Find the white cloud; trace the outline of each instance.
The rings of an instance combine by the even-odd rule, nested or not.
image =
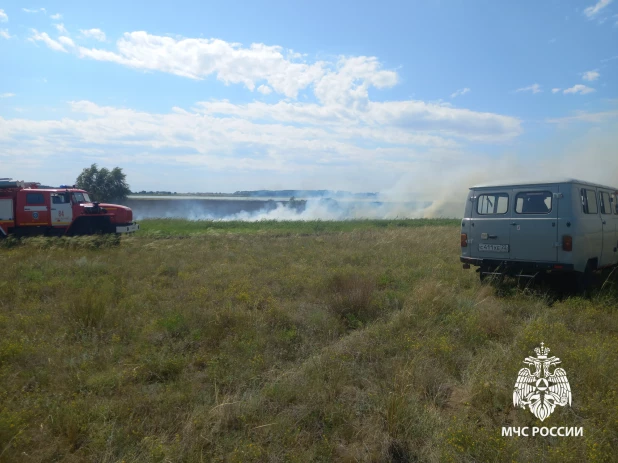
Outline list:
[[[450,108],[444,105],[408,100],[409,101],[369,102],[366,106],[344,107],[337,105],[325,105],[309,103],[295,103],[283,101],[273,104],[255,102],[244,105],[237,105],[226,101],[204,102],[196,104],[196,109],[199,113],[215,116],[231,117],[243,119],[320,127],[328,127],[333,131],[379,139],[401,143],[426,144],[441,144],[445,142],[435,136],[483,141],[497,141],[509,139],[521,133],[520,121],[515,118],[489,113],[481,113],[463,109]]]
[[[612,119],[618,119],[618,110],[614,110],[612,111],[604,111],[595,113],[591,113],[586,111],[577,111],[572,115],[559,118],[547,119],[547,122],[556,124],[560,124],[564,125],[570,123],[577,122],[600,123]]]
[[[62,19],[62,15],[59,13],[57,13],[50,16],[50,18],[54,20],[58,20]]]
[[[465,94],[470,92],[471,91],[470,88],[462,88],[464,89],[459,89],[455,91],[455,92],[451,94],[451,98],[455,98],[458,96],[465,95]]]
[[[16,95],[13,93],[2,93],[1,95],[0,93],[0,98],[8,98],[13,97]]]
[[[61,24],[54,24],[54,25],[59,33],[62,34],[68,34],[68,30],[65,28],[64,24],[60,23]]]
[[[62,44],[72,48],[75,47],[73,40],[68,37],[64,36],[60,36],[58,39],[58,42],[62,43]]]
[[[51,49],[55,51],[68,52],[59,42],[54,40],[50,38],[48,34],[44,32],[39,32],[35,29],[30,29],[33,35],[27,40],[33,42],[40,41],[44,43]]]
[[[26,135],[32,137],[26,144],[13,146],[13,150],[24,150],[39,146],[49,153],[84,150],[88,151],[102,149],[109,144],[143,152],[153,152],[154,158],[163,156],[157,150],[175,150],[177,155],[167,158],[168,163],[178,161],[186,163],[233,167],[240,156],[252,162],[255,168],[268,168],[260,158],[265,152],[269,158],[280,158],[283,164],[305,159],[317,162],[330,162],[362,158],[370,159],[381,153],[395,153],[399,156],[412,156],[413,150],[386,143],[379,147],[364,148],[353,133],[348,133],[344,127],[331,126],[327,128],[312,126],[300,127],[276,122],[262,123],[230,117],[217,117],[203,113],[191,112],[176,108],[169,114],[154,114],[113,107],[103,107],[87,101],[80,101],[71,103],[72,110],[77,114],[76,118],[64,118],[60,120],[7,120],[0,118],[0,146],[15,137]],[[441,143],[445,146],[453,146],[452,142],[435,137],[419,136],[417,141],[431,146]],[[247,146],[251,146],[250,154],[243,153]],[[370,133],[368,139],[375,140]]]
[[[416,159],[431,159],[431,152],[456,150],[462,140],[494,141],[507,140],[521,133],[521,122],[515,118],[446,107],[415,101],[372,103],[363,109],[325,107],[319,104],[282,101],[275,104],[256,102],[245,105],[236,105],[226,101],[205,102],[197,104],[194,110],[175,108],[169,113],[157,114],[121,108],[101,106],[89,101],[71,102],[75,117],[64,117],[58,120],[0,119],[0,153],[16,155],[38,152],[43,156],[58,153],[82,153],[105,156],[111,145],[116,156],[140,157],[147,163],[206,165],[213,169],[236,168],[277,171],[312,168],[316,166],[354,162],[410,162]]]
[[[253,44],[247,47],[214,39],[177,39],[150,35],[144,32],[126,33],[117,43],[114,51],[78,46],[66,35],[55,40],[33,29],[32,41],[41,41],[54,50],[74,53],[77,57],[106,61],[141,70],[156,70],[194,79],[214,76],[225,84],[240,84],[264,94],[276,94],[280,101],[273,103],[257,101],[239,105],[225,100],[198,102],[190,109],[173,108],[170,113],[158,114],[100,105],[87,101],[72,102],[70,107],[77,116],[54,120],[0,119],[0,147],[9,146],[13,154],[41,151],[48,153],[71,152],[103,153],[111,145],[127,153],[166,158],[161,152],[167,150],[176,154],[168,156],[169,161],[217,166],[232,166],[239,162],[251,169],[268,169],[271,163],[285,170],[298,161],[303,165],[342,163],[358,160],[382,159],[386,162],[410,161],[435,150],[456,150],[465,142],[502,143],[513,139],[522,133],[521,121],[516,117],[452,107],[444,102],[427,102],[415,100],[375,101],[369,96],[369,88],[380,89],[396,85],[400,78],[395,71],[385,70],[376,57],[339,57],[333,61],[308,61],[307,57],[276,46]],[[313,92],[313,102],[294,101],[301,91]],[[30,142],[12,145],[10,140],[23,140],[25,135]]]
[[[581,84],[577,84],[570,88],[564,90],[563,93],[566,94],[586,94],[591,93],[595,91],[595,89],[588,87],[585,85]]]
[[[318,61],[313,63],[301,62],[302,55],[285,50],[281,47],[262,44],[252,44],[248,47],[215,39],[177,39],[169,37],[151,35],[143,31],[124,33],[116,45],[116,51],[78,46],[75,51],[79,57],[112,62],[142,70],[156,70],[194,79],[202,79],[210,75],[227,84],[242,84],[252,91],[261,85],[267,85],[275,92],[295,99],[300,91],[313,87],[314,94],[320,101],[347,104],[354,102],[361,104],[368,99],[368,88],[374,87],[379,89],[394,86],[398,81],[397,72],[381,69],[381,65],[375,57],[341,57],[335,62]]]
[[[319,101],[325,104],[338,104],[342,105],[365,104],[368,100],[368,88],[372,86],[379,89],[391,87],[397,83],[398,77],[396,72],[382,70],[377,58],[373,57],[361,56],[357,57],[341,57],[334,67],[325,63],[317,63],[323,66],[324,75],[316,78],[314,85],[314,92]]]
[[[94,29],[90,29],[86,30],[80,29],[80,32],[83,37],[92,38],[101,42],[104,42],[106,39],[106,34],[101,30],[97,28],[92,28]]]
[[[534,94],[541,92],[543,92],[542,91],[539,84],[537,83],[536,83],[529,86],[517,89],[516,92],[525,92],[530,91]]]
[[[592,18],[595,16],[612,2],[612,0],[599,0],[595,5],[585,8],[584,13],[588,18]]]
[[[0,37],[5,38],[3,39],[8,39],[12,38],[12,37],[7,29],[0,29]]]
[[[598,71],[594,70],[590,71],[588,71],[583,74],[583,80],[588,81],[594,81],[598,79],[600,75]]]
[[[552,88],[552,90],[551,90],[553,94],[560,92],[561,88]]]
[[[23,11],[27,13],[46,13],[46,9],[44,8],[36,8],[32,9],[26,8],[22,8],[22,12]]]
[[[8,22],[8,16],[4,11],[3,9],[0,9],[0,22]]]

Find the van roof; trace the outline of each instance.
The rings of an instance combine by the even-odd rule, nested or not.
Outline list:
[[[554,178],[554,179],[519,181],[513,181],[495,182],[477,185],[470,187],[470,189],[491,188],[500,187],[531,186],[540,185],[561,184],[570,183],[598,187],[611,190],[618,191],[618,188],[586,181],[570,178]]]

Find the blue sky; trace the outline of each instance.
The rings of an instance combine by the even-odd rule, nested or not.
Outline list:
[[[0,2],[0,176],[58,184],[72,181],[88,164],[123,168],[133,189],[158,189],[180,191],[229,191],[264,188],[328,188],[358,191],[417,190],[419,184],[468,183],[491,172],[542,175],[560,173],[608,182],[618,174],[618,0],[477,2],[435,0],[423,2],[317,1],[155,2]]]

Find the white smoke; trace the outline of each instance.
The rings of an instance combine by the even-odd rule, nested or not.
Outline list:
[[[421,217],[462,217],[468,190],[472,186],[489,183],[510,183],[538,181],[549,181],[573,178],[618,188],[618,125],[614,125],[613,130],[601,131],[594,128],[582,137],[573,141],[566,148],[558,149],[549,142],[538,146],[534,150],[521,154],[506,153],[499,157],[468,154],[453,162],[440,164],[439,172],[420,167],[403,175],[397,184],[382,193],[380,198],[390,201],[394,201],[399,198],[432,202],[430,206],[422,210]]]
[[[132,206],[137,220],[141,220],[145,218],[182,218],[190,220],[248,221],[264,221],[268,220],[285,221],[306,221],[317,220],[334,221],[358,219],[389,219],[420,218],[424,216],[428,205],[404,203],[383,203],[375,201],[369,201],[331,200],[319,198],[305,200],[304,207],[295,208],[286,201],[277,202],[274,208],[268,207],[264,200],[264,208],[251,211],[230,212],[224,215],[210,211],[199,205],[199,200],[193,201],[191,207],[175,210],[167,208],[147,213],[140,212],[139,206]],[[229,201],[230,206],[234,206],[238,201]]]
[[[264,202],[264,208],[250,211],[230,211],[224,214],[211,212],[197,205],[199,201],[193,201],[189,207],[168,208],[157,212],[157,217],[179,217],[191,220],[255,221],[268,220],[340,220],[359,219],[462,218],[468,188],[478,184],[521,181],[556,180],[563,178],[575,178],[618,188],[618,129],[601,132],[593,129],[584,136],[562,149],[557,149],[549,141],[523,154],[505,153],[500,156],[481,155],[464,153],[450,162],[422,163],[402,174],[398,182],[379,193],[375,200],[357,200],[350,199],[330,201],[324,198],[307,199],[304,208],[294,208],[283,202],[277,203],[275,207]],[[135,213],[138,220],[145,217],[136,209]]]
[[[285,221],[296,220],[300,221],[321,220],[334,221],[360,219],[389,219],[418,218],[423,217],[424,208],[420,206],[414,206],[401,204],[379,203],[345,202],[339,201],[331,203],[321,199],[309,199],[306,203],[304,210],[299,211],[280,203],[275,210],[267,211],[259,211],[251,213],[243,212],[232,215],[227,220],[259,221],[264,220],[272,220]]]

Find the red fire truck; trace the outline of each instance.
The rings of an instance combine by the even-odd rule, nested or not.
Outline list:
[[[19,236],[45,235],[49,236],[121,233],[130,233],[139,230],[139,225],[133,221],[132,210],[126,206],[99,203],[91,200],[87,191],[64,185],[58,188],[40,188],[40,183],[13,181],[9,179],[0,179],[0,239],[11,234]]]

